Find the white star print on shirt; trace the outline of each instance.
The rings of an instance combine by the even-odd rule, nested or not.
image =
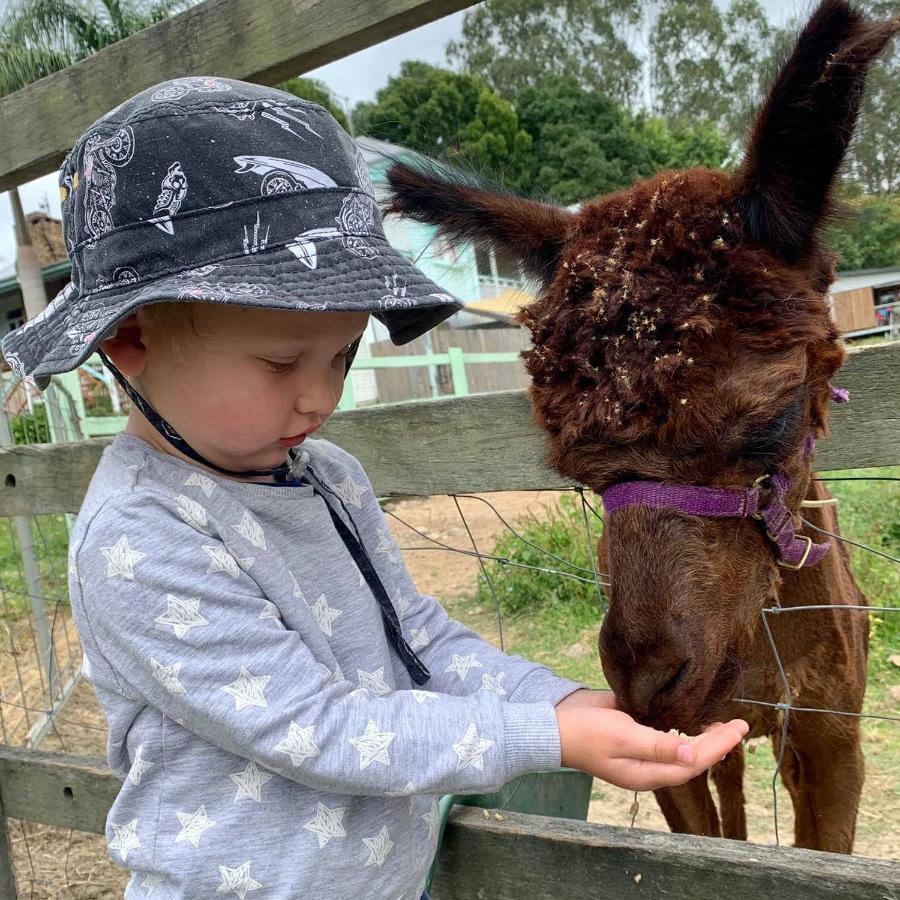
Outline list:
[[[349,474],[343,482],[337,485],[331,485],[334,491],[341,499],[344,503],[353,505],[359,510],[362,506],[361,499],[364,494],[368,492],[369,488],[362,484],[355,482]]]
[[[394,846],[394,842],[390,840],[388,831],[386,826],[382,826],[380,832],[375,836],[371,838],[363,838],[362,841],[368,847],[370,852],[364,867],[375,865],[380,869],[391,850]]]
[[[82,676],[88,680],[91,680],[92,668],[88,656],[83,652],[83,654],[81,666]]]
[[[249,510],[244,510],[242,517],[238,525],[231,526],[249,542],[260,549],[267,550],[264,531],[257,519],[251,514]]]
[[[182,694],[186,692],[178,677],[182,663],[178,662],[169,666],[164,666],[156,660],[151,657],[151,668],[154,676],[164,688],[172,694]]]
[[[232,802],[237,802],[244,798],[249,798],[261,804],[261,787],[274,777],[274,775],[260,768],[251,759],[243,771],[229,774],[229,778],[239,787]]]
[[[217,892],[222,893],[235,894],[240,900],[244,900],[247,894],[262,887],[262,884],[254,880],[250,875],[250,860],[235,868],[230,868],[223,865],[218,866],[222,882],[217,888]]]
[[[363,734],[349,739],[349,743],[356,747],[360,755],[360,769],[364,769],[374,762],[381,763],[390,766],[390,761],[388,749],[397,734],[390,732],[381,732],[374,721],[370,719]]]
[[[134,566],[144,558],[146,554],[130,547],[127,535],[123,534],[114,545],[99,548],[108,562],[106,577],[121,576],[131,581],[134,577]]]
[[[398,562],[396,551],[396,546],[389,534],[384,529],[378,528],[379,542],[375,549],[376,553],[386,555],[393,564]]]
[[[342,818],[347,808],[341,807],[330,809],[324,804],[318,801],[316,816],[304,824],[305,829],[317,834],[320,849],[326,846],[330,839],[346,837],[346,832],[342,824]]]
[[[301,600],[306,603],[305,597],[293,573],[289,569],[289,574],[291,578],[293,585],[293,594],[294,598]]]
[[[384,665],[373,672],[367,672],[357,668],[357,675],[360,688],[369,690],[379,696],[382,696],[391,692],[391,687],[387,685],[384,679]]]
[[[183,494],[179,494],[174,498],[178,505],[177,512],[186,523],[208,535],[211,533],[209,528],[208,515],[206,508],[196,500]]]
[[[136,833],[138,821],[137,818],[124,825],[119,825],[112,822],[109,823],[115,833],[113,840],[109,842],[108,846],[110,850],[118,850],[121,856],[123,862],[127,862],[127,855],[131,850],[142,847]]]
[[[320,628],[327,636],[332,637],[332,628],[334,620],[342,614],[342,610],[335,608],[329,606],[324,594],[322,594],[313,605],[309,607]]]
[[[176,637],[182,640],[191,627],[207,625],[208,621],[199,613],[200,597],[194,597],[183,600],[172,594],[167,594],[167,612],[154,620],[158,623],[171,626]]]
[[[195,848],[199,847],[199,841],[204,832],[216,824],[215,820],[210,820],[207,815],[205,805],[201,805],[194,813],[184,813],[178,810],[176,813],[182,825],[182,829],[174,840],[177,843],[187,839]]]
[[[438,695],[428,691],[424,691],[417,689],[411,689],[410,692],[419,705],[427,700],[437,700],[439,699]]]
[[[187,486],[196,486],[200,488],[207,498],[210,498],[215,488],[214,482],[207,476],[200,473],[192,473],[184,483]]]
[[[149,873],[141,883],[141,886],[147,896],[151,896],[161,880],[161,876],[156,873]]]
[[[437,840],[438,832],[440,824],[439,805],[437,798],[432,798],[432,803],[428,813],[421,815],[421,819],[424,820],[428,828],[428,832],[429,842],[433,842]]]
[[[321,751],[313,739],[315,727],[314,725],[302,727],[291,721],[287,737],[274,747],[276,752],[284,752],[290,756],[293,766],[297,767],[307,758],[318,755]]]
[[[410,602],[406,598],[402,590],[397,592],[396,603],[398,616],[402,618],[410,607]]]
[[[234,681],[219,688],[234,697],[236,710],[239,711],[248,706],[254,706],[264,708],[269,707],[263,694],[265,687],[272,677],[268,675],[260,676],[254,676],[242,665],[238,678]]]
[[[482,663],[477,660],[475,652],[466,656],[461,656],[454,653],[451,664],[443,671],[446,673],[455,672],[459,677],[460,682],[464,682],[470,669],[474,667],[483,667]]]
[[[140,786],[142,775],[147,771],[153,767],[155,763],[144,760],[142,756],[143,750],[143,744],[139,744],[127,777],[136,786]]]
[[[484,738],[479,738],[475,724],[471,722],[464,736],[452,746],[458,757],[457,772],[469,766],[484,771],[484,755],[487,750],[494,745],[494,741]]]
[[[224,572],[234,579],[238,579],[242,568],[247,569],[252,565],[254,558],[235,559],[222,544],[215,545],[204,545],[203,549],[212,560],[206,574],[213,574],[219,572]]]
[[[499,696],[503,696],[507,693],[500,683],[505,676],[506,672],[501,672],[495,677],[488,673],[482,674],[482,690],[491,691]]]
[[[426,628],[424,626],[420,628],[412,628],[410,631],[410,646],[413,651],[416,652],[427,647],[430,641]]]
[[[261,619],[270,619],[281,623],[282,619],[281,614],[276,604],[269,600],[264,600],[264,607],[258,618]]]

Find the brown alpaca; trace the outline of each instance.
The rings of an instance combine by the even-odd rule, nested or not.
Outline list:
[[[789,478],[784,526],[799,525],[800,501],[829,496],[812,476],[808,437],[826,433],[830,380],[845,357],[825,301],[835,259],[821,243],[837,172],[854,128],[868,67],[899,28],[900,20],[870,23],[843,1],[824,0],[806,25],[756,118],[743,161],[734,173],[701,169],[665,173],[585,204],[578,213],[510,194],[472,175],[428,161],[396,162],[388,173],[392,194],[388,210],[437,225],[448,237],[486,242],[514,253],[541,285],[537,300],[521,313],[534,345],[525,355],[536,419],[550,437],[550,464],[598,492],[632,481],[738,489],[779,471]],[[751,723],[751,736],[769,735],[780,753],[782,711],[732,702],[738,697],[774,702],[788,700],[760,619],[763,607],[831,604],[837,609],[768,616],[795,706],[859,712],[865,688],[868,614],[836,608],[866,603],[851,576],[846,548],[837,542],[818,564],[794,570],[780,567],[773,543],[753,518],[717,518],[637,504],[609,514],[600,550],[611,579],[610,604],[600,635],[601,666],[624,708],[645,724],[693,732],[705,724],[739,715]],[[795,711],[789,715],[781,774],[794,803],[797,846],[850,853],[864,766],[856,719]],[[656,794],[672,830],[745,839],[741,747],[711,770],[720,800],[717,812],[706,777]],[[810,521],[837,533],[832,507],[808,510]],[[761,485],[763,498],[771,498],[771,479]]]

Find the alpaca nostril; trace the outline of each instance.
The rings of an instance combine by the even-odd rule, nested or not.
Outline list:
[[[690,666],[691,660],[685,659],[671,663],[652,663],[639,667],[632,677],[629,692],[634,713],[640,717],[646,716],[654,699],[661,696],[671,694],[683,680]]]

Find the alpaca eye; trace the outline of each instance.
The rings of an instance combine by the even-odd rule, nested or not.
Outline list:
[[[800,391],[789,407],[763,426],[755,430],[744,443],[739,456],[746,458],[773,460],[787,453],[792,449],[803,415],[805,404],[805,391]]]

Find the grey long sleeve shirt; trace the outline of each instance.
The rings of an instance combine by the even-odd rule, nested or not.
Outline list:
[[[109,856],[133,873],[124,897],[161,899],[218,897],[418,900],[436,846],[439,794],[493,791],[516,775],[560,766],[560,745],[553,704],[583,685],[556,677],[546,668],[500,652],[448,616],[434,598],[417,593],[365,474],[355,458],[323,439],[304,443],[310,464],[342,501],[400,618],[404,636],[432,674],[419,690],[386,638],[378,605],[313,487],[239,482],[205,472],[122,432],[102,455],[71,537],[69,579],[73,613],[85,653],[83,666],[109,721],[107,762],[123,783],[105,826]]]

